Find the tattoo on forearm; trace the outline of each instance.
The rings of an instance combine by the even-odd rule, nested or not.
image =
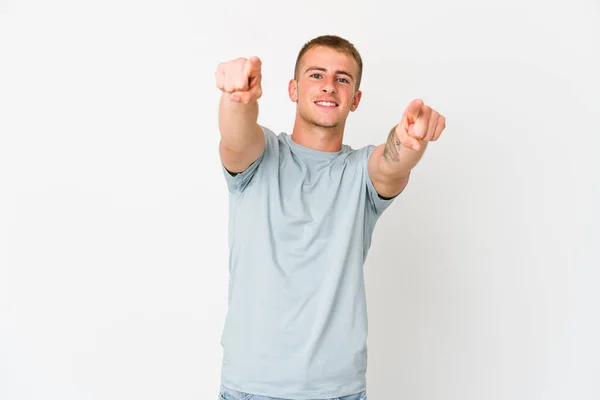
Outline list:
[[[399,162],[399,154],[398,149],[401,145],[401,142],[396,138],[395,133],[395,126],[390,132],[385,146],[383,154],[384,158],[387,162]]]

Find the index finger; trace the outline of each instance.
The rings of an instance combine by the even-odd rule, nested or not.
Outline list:
[[[261,67],[262,63],[260,59],[258,57],[254,56],[247,60],[245,67],[245,72],[248,77],[255,77],[259,75],[261,71]]]
[[[408,123],[411,124],[415,122],[418,117],[420,113],[421,108],[424,104],[422,100],[420,99],[414,99],[409,105],[406,110],[404,114],[407,118],[408,119]]]

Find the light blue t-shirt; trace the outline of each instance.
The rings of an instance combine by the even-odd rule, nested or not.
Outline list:
[[[311,149],[293,142],[290,135],[283,133],[277,135],[263,126],[266,139],[265,149],[261,157],[242,173],[233,176],[223,167],[230,195],[229,234],[230,256],[229,306],[221,342],[223,348],[222,383],[232,389],[264,396],[302,400],[340,397],[366,390],[367,342],[367,312],[363,268],[377,219],[393,200],[379,197],[368,176],[368,158],[375,146],[368,146],[355,150],[345,144],[339,152],[327,152]]]

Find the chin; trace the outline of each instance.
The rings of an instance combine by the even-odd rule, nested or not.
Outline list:
[[[344,123],[344,120],[330,119],[326,119],[322,117],[324,116],[318,115],[310,115],[310,112],[308,115],[300,111],[300,115],[305,122],[310,125],[321,128],[334,128]]]
[[[310,124],[317,126],[321,128],[334,128],[340,125],[340,121],[326,121],[312,120],[308,122],[312,123]]]

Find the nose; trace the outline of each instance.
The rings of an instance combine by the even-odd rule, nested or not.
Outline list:
[[[331,79],[323,79],[323,84],[321,89],[323,92],[331,94],[331,93],[335,93],[337,90],[333,80]]]

